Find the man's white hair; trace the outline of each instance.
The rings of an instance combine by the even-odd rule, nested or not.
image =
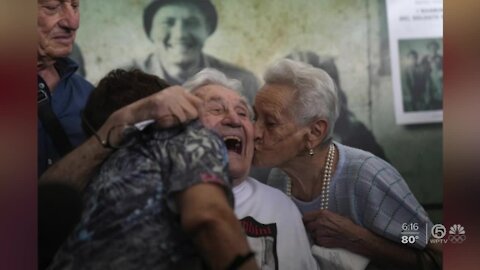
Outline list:
[[[339,114],[339,110],[338,97],[334,82],[330,76],[323,70],[312,66],[308,64],[288,59],[280,59],[273,63],[266,71],[264,75],[264,80],[266,84],[282,84],[291,86],[293,89],[293,106],[291,110],[295,118],[296,124],[304,125],[308,124],[317,119],[323,118],[329,122],[327,136],[324,141],[328,140],[332,137],[334,126]]]
[[[253,116],[253,110],[245,96],[243,95],[244,91],[241,81],[235,79],[229,78],[222,72],[216,69],[212,68],[204,68],[183,84],[183,87],[192,93],[193,93],[198,89],[204,86],[209,85],[219,85],[237,92],[245,102],[247,106],[249,113],[249,117],[252,118]]]

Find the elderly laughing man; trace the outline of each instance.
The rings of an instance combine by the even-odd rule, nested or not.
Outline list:
[[[243,227],[258,264],[263,269],[319,269],[310,251],[310,245],[297,208],[289,199],[279,191],[248,177],[253,155],[253,127],[251,111],[246,100],[236,92],[242,89],[239,81],[229,79],[216,70],[203,70],[184,85],[204,102],[200,114],[200,120],[167,130],[159,130],[150,126],[136,138],[132,138],[133,145],[117,150],[104,164],[85,192],[86,206],[80,223],[57,255],[53,269],[62,268],[63,265],[100,267],[108,265],[123,269],[143,269],[153,267],[168,269],[199,266],[187,264],[195,253],[185,232],[195,235],[210,226],[201,226],[192,231],[190,226],[183,226],[190,208],[197,209],[193,213],[209,213],[216,208],[194,208],[201,201],[219,197],[219,191],[203,184],[209,182],[224,187],[227,197],[217,201],[221,206],[232,193],[225,182],[226,175],[222,174],[218,154],[224,152],[228,157],[228,175],[234,187],[235,213]],[[218,263],[220,256],[231,248],[241,251],[233,242],[230,246],[208,246],[233,239],[212,229],[209,238],[200,238],[206,241],[196,242],[201,251],[206,247],[209,252],[201,254],[214,266],[226,266],[225,262]],[[126,82],[117,86],[111,95],[105,93],[106,103],[97,103],[97,110],[91,110],[92,105],[89,100],[86,110],[86,118],[96,130],[103,123],[97,119],[100,114],[104,121],[116,107],[107,108],[106,104],[118,101],[119,91],[125,91]],[[212,130],[223,139],[222,148],[208,148],[216,136],[205,131],[204,127]],[[229,220],[228,210],[224,209],[221,215],[215,212],[211,215],[213,221]],[[192,187],[210,188],[202,192],[193,192],[195,200],[185,200],[185,193],[192,195]],[[218,177],[202,177],[212,172]],[[170,199],[179,195],[177,200]]]

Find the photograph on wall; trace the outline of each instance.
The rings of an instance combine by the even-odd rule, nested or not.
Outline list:
[[[415,39],[413,40],[399,40],[399,50],[401,70],[401,83],[403,108],[405,112],[416,112],[442,110],[443,96],[443,57],[440,53],[442,50],[442,39]]]
[[[439,0],[424,1],[412,0],[387,0],[387,7],[388,27],[391,59],[392,81],[395,103],[395,114],[397,124],[415,124],[436,123],[443,122],[443,2]]]

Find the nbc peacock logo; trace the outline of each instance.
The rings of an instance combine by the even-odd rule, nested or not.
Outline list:
[[[451,226],[449,230],[449,236],[448,238],[450,242],[454,244],[458,244],[462,243],[466,240],[465,229],[462,225],[458,224],[455,224]]]

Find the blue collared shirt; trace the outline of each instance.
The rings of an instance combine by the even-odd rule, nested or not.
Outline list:
[[[81,126],[81,113],[94,86],[82,77],[75,73],[79,66],[72,60],[68,58],[64,58],[57,61],[55,67],[59,73],[60,77],[60,81],[53,92],[50,96],[51,105],[53,111],[56,115],[64,129],[72,145],[75,147],[82,143],[86,138]],[[53,144],[52,141],[39,119],[38,124],[38,177],[52,164],[60,158],[61,158]],[[40,88],[40,79],[38,82]]]

